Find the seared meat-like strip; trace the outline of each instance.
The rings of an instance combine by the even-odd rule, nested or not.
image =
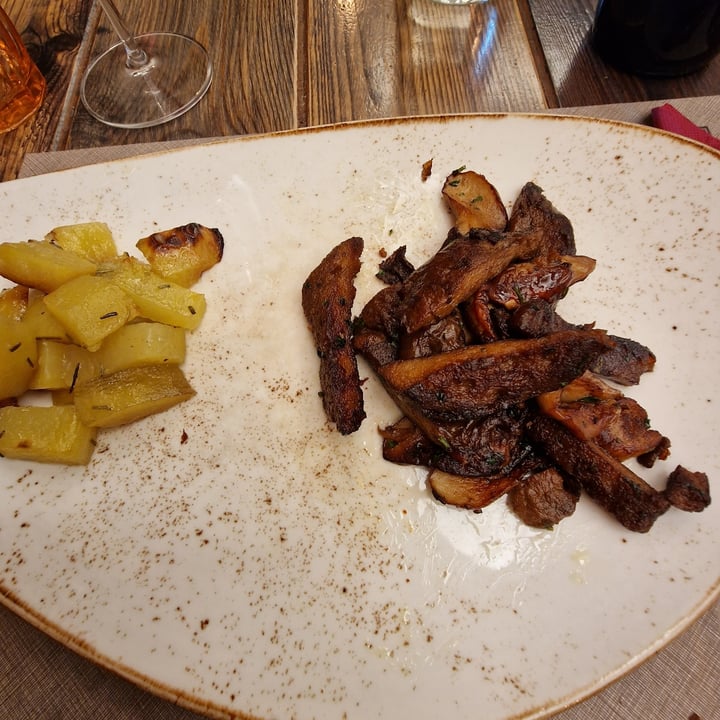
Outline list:
[[[352,305],[356,294],[354,279],[360,268],[360,258],[363,248],[363,240],[358,237],[352,237],[337,245],[309,275],[302,288],[302,307],[314,339],[320,362],[320,382],[323,404],[328,419],[335,423],[340,434],[348,434],[357,430],[365,417],[363,399],[356,358],[352,343],[351,320]]]
[[[643,467],[652,468],[657,460],[665,460],[670,454],[671,441],[668,437],[663,437],[660,443],[650,451],[637,456],[637,460]]]
[[[711,502],[708,477],[704,472],[692,472],[679,465],[669,476],[665,494],[671,504],[682,510],[692,512],[702,512]]]
[[[581,440],[559,422],[546,416],[539,415],[528,424],[528,436],[561,470],[577,480],[585,491],[629,530],[643,533],[649,531],[657,518],[669,509],[670,503],[663,493],[659,492],[624,465],[592,442]]]
[[[631,398],[623,396],[614,403],[614,411],[596,439],[597,444],[617,459],[622,461],[652,452],[661,447],[667,449],[666,458],[669,453],[669,441],[658,431],[649,427],[649,418],[644,408]]]
[[[510,317],[512,313],[502,306],[494,306],[491,310],[491,317],[497,338],[498,339],[516,339],[517,337],[512,331],[509,323]]]
[[[544,528],[549,529],[566,517],[572,515],[580,496],[579,486],[571,481],[567,482],[556,468],[550,467],[539,471],[524,479],[510,490],[508,497],[508,503],[513,512],[526,524],[532,527]]]
[[[595,266],[595,260],[582,256],[563,256],[557,259],[539,258],[533,261],[512,264],[505,270],[473,294],[465,308],[465,315],[469,325],[479,342],[490,342],[506,336],[496,327],[499,307],[512,311],[538,300],[546,303],[548,313],[554,312],[550,303],[563,295],[571,285],[585,279]],[[520,334],[538,337],[560,329],[571,329],[571,325],[565,322],[565,327],[550,328],[545,324],[531,333],[526,332]],[[535,317],[535,323],[541,318]]]
[[[380,366],[387,364],[397,359],[397,344],[389,339],[382,331],[376,330],[358,325],[354,331],[353,344],[354,350],[368,361],[373,370],[377,371]]]
[[[653,369],[655,362],[655,356],[647,347],[633,340],[615,335],[607,335],[613,344],[593,362],[590,368],[596,374],[626,386],[638,383],[642,374]],[[592,327],[592,323],[581,326],[567,322],[557,313],[553,302],[540,298],[536,298],[522,304],[514,310],[510,318],[510,328],[521,337],[540,337],[557,331]]]
[[[571,330],[536,339],[499,341],[485,345],[476,345],[430,357],[411,360],[400,360],[381,367],[378,372],[388,388],[403,400],[402,410],[408,415],[407,405],[415,406],[421,414],[436,422],[456,422],[485,416],[504,407],[523,402],[541,393],[556,389],[582,374],[597,355],[604,350],[608,342],[605,332],[597,330]]]
[[[576,251],[573,227],[569,219],[555,208],[545,196],[542,189],[532,182],[528,182],[522,189],[513,206],[507,227],[508,231],[526,231],[532,229],[542,232],[550,249],[559,255],[574,255]]]
[[[634,385],[638,383],[642,374],[651,371],[654,367],[656,358],[650,349],[638,342],[631,339],[610,335],[610,339],[614,342],[614,346],[597,358],[591,366],[591,370],[597,374],[612,380],[622,385]]]
[[[456,474],[485,476],[506,473],[513,469],[520,463],[530,461],[531,447],[525,438],[524,429],[528,414],[525,405],[518,405],[498,411],[479,419],[461,423],[442,424],[438,426],[439,441],[447,451],[446,453],[453,462],[442,466],[436,461],[435,466]]]
[[[454,311],[453,313],[431,325],[414,333],[402,335],[400,339],[398,350],[398,359],[409,359],[428,356],[461,348],[467,345],[465,327],[459,311]]]
[[[655,450],[665,439],[659,431],[650,428],[647,413],[636,401],[625,396],[590,373],[586,373],[562,388],[538,396],[538,405],[542,412],[561,422],[582,439],[594,441],[618,460],[623,461]]]
[[[570,286],[585,279],[593,270],[596,263],[594,259],[583,256],[562,256],[555,260],[541,259],[532,262],[518,263],[511,265],[497,277],[490,281],[487,286],[487,295],[490,300],[512,310],[522,304],[536,299],[553,300],[564,294]]]
[[[409,465],[427,465],[429,460],[437,453],[442,452],[442,448],[429,440],[425,434],[407,417],[403,417],[393,424],[380,429],[380,434],[383,439],[382,449],[384,459],[396,464]]]
[[[467,325],[475,339],[480,343],[485,343],[492,342],[498,339],[498,333],[495,326],[493,308],[487,293],[487,288],[484,287],[474,293],[474,294],[464,306],[464,315]]]
[[[494,476],[511,471],[520,463],[528,460],[531,449],[524,436],[525,408],[513,408],[476,420],[437,427],[438,441],[432,442],[407,416],[380,431],[383,441],[383,455],[385,459],[398,464],[419,465],[437,468],[450,473],[466,476]]]
[[[366,359],[375,371],[380,366],[398,359],[398,338],[400,332],[398,313],[400,284],[396,283],[380,290],[364,306],[359,316],[354,323],[354,334],[353,343],[354,349]]]
[[[440,250],[429,260],[408,277],[402,285],[401,304],[399,311],[400,324],[406,332],[412,333],[446,316],[492,278],[502,271],[513,261],[529,259],[535,256],[542,250],[544,240],[541,234],[531,231],[524,233],[502,233],[486,230],[472,230],[469,234],[459,236]]]
[[[392,254],[382,261],[379,266],[379,270],[376,276],[386,284],[391,285],[402,282],[415,270],[414,266],[406,257],[406,246],[404,245],[395,250]]]
[[[399,310],[402,284],[393,284],[379,290],[366,304],[359,315],[358,322],[359,327],[380,331],[392,340],[397,339],[401,332]]]
[[[556,311],[553,303],[540,299],[536,299],[519,306],[510,317],[509,324],[514,333],[522,337],[536,338],[556,332],[575,329],[590,329],[593,325],[577,326],[564,320]]]

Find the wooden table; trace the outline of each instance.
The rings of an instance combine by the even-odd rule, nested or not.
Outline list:
[[[210,50],[216,78],[203,102],[184,116],[160,127],[126,131],[103,126],[86,112],[79,99],[80,80],[90,60],[116,40],[104,16],[94,0],[3,0],[3,6],[14,21],[48,82],[48,96],[38,114],[15,131],[0,137],[0,170],[3,181],[17,177],[25,153],[155,141],[266,132],[381,117],[484,111],[532,111],[537,109],[719,94],[720,90],[720,56],[701,73],[672,80],[641,79],[614,71],[594,55],[587,42],[596,0],[496,0],[464,7],[440,6],[428,0],[291,0],[224,2],[220,0],[167,0],[158,3],[116,0],[129,25],[139,32],[154,30],[174,31],[194,36]]]

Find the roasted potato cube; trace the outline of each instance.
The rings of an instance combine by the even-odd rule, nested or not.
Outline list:
[[[36,297],[30,304],[21,321],[37,339],[51,339],[69,343],[71,339],[63,325],[49,312],[45,304],[44,297]]]
[[[224,240],[219,230],[205,227],[196,223],[192,223],[166,231],[155,233],[138,241],[136,246],[142,253],[155,273],[183,287],[191,287],[200,277],[204,271],[209,269],[219,262],[223,256]]]
[[[186,350],[186,331],[180,328],[153,322],[139,322],[124,326],[105,339],[98,353],[103,373],[110,374],[126,368],[165,364],[178,365],[184,361]]]
[[[35,338],[29,330],[19,321],[0,318],[0,400],[19,396],[26,391],[35,372],[37,361],[37,348]]]
[[[17,285],[12,287],[4,289],[0,292],[0,318],[6,318],[12,320],[20,320],[24,315],[28,306],[28,287]]]
[[[97,355],[80,346],[51,340],[40,340],[37,344],[37,369],[30,383],[30,389],[54,390],[59,389],[72,389],[79,383],[87,381],[100,374],[100,360]]]
[[[447,177],[442,190],[455,219],[455,226],[459,232],[465,234],[473,228],[493,230],[501,232],[505,230],[508,220],[507,211],[495,187],[482,175],[473,171],[456,171]]]
[[[117,248],[110,228],[104,222],[88,222],[56,227],[45,236],[45,240],[50,241],[66,250],[70,250],[86,258],[92,262],[97,263],[110,260],[117,256]]]
[[[76,408],[83,423],[92,427],[111,427],[126,424],[165,410],[192,397],[195,393],[179,367],[174,365],[157,365],[138,368],[130,368],[105,376],[99,377],[77,386],[74,392]]]
[[[161,277],[146,264],[125,254],[111,263],[103,265],[100,272],[118,286],[132,298],[141,316],[149,320],[190,330],[194,330],[200,323],[206,311],[206,302],[204,296]]]
[[[96,264],[77,254],[46,241],[26,241],[28,242],[0,243],[0,274],[15,283],[47,292],[51,292],[61,285],[78,276],[95,274]]]
[[[68,405],[74,405],[74,401],[73,392],[68,388],[59,389],[50,391],[51,400],[53,405],[59,406]]]
[[[26,406],[21,407],[11,406],[0,408],[0,453],[4,457],[31,461],[75,465],[83,465],[88,463],[95,447],[96,430],[82,424],[74,407],[69,405],[44,407]]]
[[[80,276],[62,285],[44,298],[45,305],[52,314],[64,327],[75,342],[91,350],[97,350],[105,338],[124,325],[137,314],[133,301],[121,288],[106,277],[94,276]]]

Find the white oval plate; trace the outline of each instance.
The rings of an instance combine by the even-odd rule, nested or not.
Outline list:
[[[374,275],[380,251],[407,244],[409,258],[419,264],[437,248],[450,224],[439,194],[444,176],[462,164],[486,174],[510,205],[523,183],[533,179],[574,223],[579,252],[597,258],[598,269],[563,301],[560,310],[570,320],[588,322],[647,343],[658,355],[657,368],[629,393],[646,405],[654,426],[672,438],[672,457],[645,476],[659,487],[676,463],[719,477],[717,389],[719,385],[720,167],[717,153],[646,128],[587,119],[525,116],[477,116],[373,123],[233,141],[0,184],[6,240],[40,238],[54,225],[90,220],[109,222],[124,250],[154,230],[194,221],[220,228],[226,239],[226,257],[202,281],[210,312],[191,340],[186,371],[199,394],[191,402],[131,427],[105,432],[90,467],[77,469],[2,461],[0,469],[0,579],[3,602],[70,647],[161,695],[210,714],[309,719],[390,717],[439,718],[538,718],[581,699],[633,667],[676,635],[717,598],[720,578],[720,501],[699,515],[670,510],[646,536],[628,532],[585,497],[574,515],[550,532],[523,527],[501,501],[480,515],[441,506],[429,497],[422,472],[383,462],[377,428],[399,417],[372,377],[365,386],[368,417],[358,433],[344,438],[327,426],[318,396],[317,359],[300,307],[301,282],[332,246],[352,234],[366,241],[356,309],[379,287]],[[422,183],[421,164],[433,158],[433,175]]]

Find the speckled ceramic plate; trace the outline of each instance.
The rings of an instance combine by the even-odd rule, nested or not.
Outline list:
[[[301,282],[330,248],[351,234],[365,237],[364,265],[358,280],[358,306],[379,287],[374,274],[380,251],[407,244],[409,257],[418,264],[437,248],[450,223],[439,193],[444,175],[463,164],[487,174],[509,205],[524,182],[533,179],[574,223],[579,252],[598,258],[598,269],[562,302],[563,315],[641,340],[657,351],[658,366],[631,394],[647,406],[653,425],[673,439],[672,458],[645,475],[656,485],[678,463],[720,478],[717,448],[720,331],[717,320],[720,268],[720,157],[707,149],[645,128],[581,119],[516,116],[483,116],[379,123],[228,142],[0,185],[5,239],[39,238],[54,225],[100,218],[110,224],[124,250],[153,230],[193,221],[220,228],[226,239],[226,257],[201,283],[210,307],[204,323],[191,339],[186,371],[199,394],[186,404],[137,425],[105,433],[89,468],[75,469],[2,461],[0,469],[0,588],[5,603],[77,651],[164,696],[211,715],[309,719],[403,717],[539,718],[586,696],[635,666],[696,618],[718,595],[720,572],[720,500],[700,515],[670,510],[646,536],[629,533],[588,499],[552,532],[522,526],[501,501],[480,515],[441,506],[430,497],[421,472],[382,461],[377,426],[396,420],[398,413],[371,377],[366,384],[367,419],[358,433],[343,438],[326,424],[318,395],[317,361],[299,303]],[[421,164],[433,158],[433,176],[421,182]]]

